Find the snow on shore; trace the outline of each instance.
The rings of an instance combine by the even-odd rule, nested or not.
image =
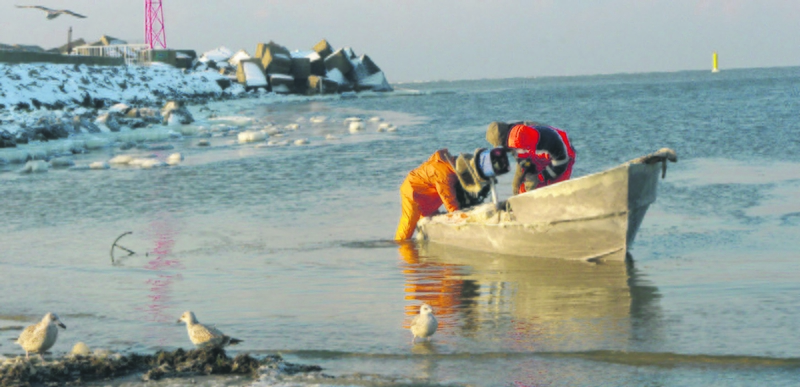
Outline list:
[[[153,102],[163,98],[215,94],[222,94],[223,90],[216,80],[226,77],[213,72],[203,72],[184,74],[183,70],[166,65],[138,66],[99,66],[48,64],[0,64],[0,104],[10,107],[20,104],[34,104],[34,99],[40,103],[54,105],[60,102],[66,105],[80,103],[87,96],[96,99],[105,99],[118,102]],[[234,87],[229,93],[244,91]]]
[[[8,64],[0,63],[0,127],[13,132],[13,126],[2,125],[22,121],[28,110],[37,109],[43,106],[52,109],[77,108],[81,106],[98,106],[98,101],[107,106],[122,102],[134,105],[154,105],[169,99],[214,98],[237,95],[244,92],[244,87],[235,83],[223,90],[218,80],[229,82],[228,78],[212,71],[189,72],[166,65],[136,66],[93,66],[33,63],[29,64]]]

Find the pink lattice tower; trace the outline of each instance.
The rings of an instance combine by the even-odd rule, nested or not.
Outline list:
[[[152,50],[158,46],[165,49],[167,47],[166,38],[165,26],[162,5],[162,0],[145,0],[145,42]]]

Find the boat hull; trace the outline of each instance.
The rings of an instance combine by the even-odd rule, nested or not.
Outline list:
[[[497,212],[486,208],[487,204],[472,210],[422,219],[418,225],[418,239],[482,251],[524,256],[584,260],[624,261],[650,204],[655,201],[659,176],[662,172],[667,158],[653,159],[644,157],[602,172],[566,181],[509,198]]]

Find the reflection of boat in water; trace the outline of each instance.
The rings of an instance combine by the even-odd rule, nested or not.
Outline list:
[[[420,245],[415,267],[441,267],[449,273],[447,283],[470,284],[471,291],[465,294],[463,285],[451,290],[459,290],[453,297],[459,301],[440,308],[454,314],[444,319],[453,321],[450,326],[458,326],[463,336],[477,336],[504,332],[505,342],[519,350],[579,350],[603,348],[621,349],[641,334],[650,337],[659,331],[651,326],[659,314],[655,300],[659,297],[655,288],[646,284],[631,265],[615,264],[590,264],[585,262],[556,259],[530,259],[526,257],[488,253],[431,243]],[[406,290],[412,289],[417,277],[407,276]],[[405,261],[412,251],[400,249]],[[425,299],[433,305],[437,309],[436,300]]]
[[[665,148],[653,154],[636,159],[608,170],[559,183],[509,198],[499,209],[492,204],[486,204],[468,210],[421,219],[418,225],[418,239],[483,251],[525,256],[589,260],[623,261],[650,204],[655,201],[659,172],[664,176],[667,161],[677,161],[676,152]]]

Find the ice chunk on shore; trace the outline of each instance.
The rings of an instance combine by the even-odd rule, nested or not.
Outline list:
[[[18,172],[23,173],[37,173],[48,172],[50,165],[46,162],[42,160],[32,160],[27,162],[23,168]]]
[[[168,157],[166,161],[167,164],[172,166],[177,165],[182,161],[185,159],[181,153],[174,153],[169,156]]]
[[[114,157],[108,161],[109,164],[120,165],[125,165],[129,164],[133,161],[133,157],[129,155],[119,155]]]
[[[99,162],[94,162],[90,164],[89,163],[89,168],[94,170],[98,170],[109,169],[110,167],[108,163],[101,161],[97,161]]]
[[[144,159],[139,165],[140,168],[145,169],[149,169],[166,166],[167,164],[156,159]]]
[[[361,122],[351,122],[349,126],[349,132],[352,133],[356,133],[364,130],[364,124]]]
[[[259,131],[245,131],[238,134],[238,139],[239,143],[256,142],[260,141],[264,141],[267,137],[266,133]]]

